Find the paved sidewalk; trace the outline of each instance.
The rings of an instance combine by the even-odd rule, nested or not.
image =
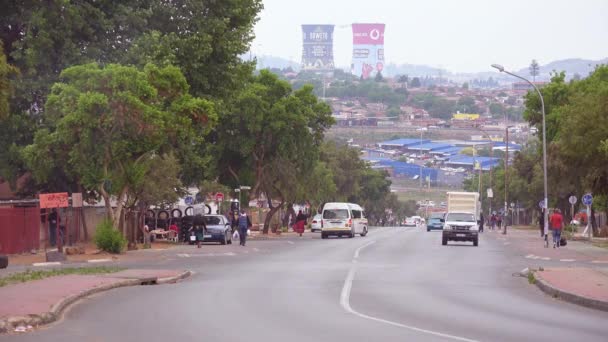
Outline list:
[[[596,246],[585,241],[568,240],[568,245],[553,249],[551,238],[549,234],[549,248],[544,247],[544,239],[541,238],[538,230],[518,229],[510,228],[506,236],[496,231],[487,231],[483,234],[491,234],[506,246],[509,246],[517,249],[523,257],[530,259],[550,260],[563,262],[566,267],[567,263],[578,262],[586,263],[589,267],[598,266],[608,266],[608,249]]]
[[[72,275],[58,276],[0,287],[0,333],[18,331],[26,331],[33,327],[54,322],[66,307],[78,300],[89,295],[119,287],[145,284],[166,283],[174,282],[190,275],[190,271],[156,270],[148,270],[131,269],[114,273],[95,275]]]
[[[554,248],[549,235],[549,247],[545,248],[544,239],[540,237],[539,229],[519,229],[509,228],[507,235],[502,235],[502,231],[487,231],[483,234],[489,234],[506,247],[514,250],[521,257],[542,265],[544,270],[534,271],[537,286],[543,291],[548,294],[566,301],[592,308],[608,311],[608,267],[608,249],[596,246],[586,241],[569,240],[566,246]]]
[[[538,271],[534,273],[537,286],[545,292],[551,295],[570,302],[597,309],[608,311],[608,269],[574,268],[550,268],[543,271]]]

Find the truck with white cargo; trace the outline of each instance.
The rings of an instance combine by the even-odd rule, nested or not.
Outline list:
[[[447,212],[444,217],[442,236],[442,245],[447,245],[448,241],[472,241],[474,246],[478,246],[479,232],[479,228],[478,221],[480,216],[481,204],[479,200],[479,194],[475,192],[447,192]]]

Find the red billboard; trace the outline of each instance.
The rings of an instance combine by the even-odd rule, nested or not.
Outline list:
[[[360,23],[358,24],[352,24],[353,38],[353,45],[384,45],[384,38],[385,24],[373,23]]]

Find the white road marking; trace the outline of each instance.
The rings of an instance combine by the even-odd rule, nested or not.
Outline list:
[[[291,245],[296,244],[292,241],[287,241],[288,244],[293,244]]]
[[[97,263],[112,262],[112,259],[111,259],[105,258],[107,259],[93,259],[87,261],[90,263]]]
[[[188,258],[191,256],[189,254],[181,253],[176,255],[179,257],[186,258]]]
[[[59,262],[42,262],[38,263],[33,263],[32,266],[38,267],[49,266],[60,265],[63,263]]]
[[[257,248],[253,248],[253,251],[257,252],[260,250]]]
[[[574,259],[560,259],[561,262],[573,262],[577,260]]]
[[[539,259],[546,260],[551,260],[551,258],[549,257],[543,257]]]
[[[512,243],[508,242],[504,242],[503,245],[509,245]]]
[[[340,297],[340,305],[348,312],[362,318],[390,325],[418,332],[460,341],[475,342],[477,341],[466,338],[447,334],[435,331],[428,330],[391,321],[363,314],[356,311],[350,306],[350,295],[355,274],[357,267],[357,260],[362,249],[376,242],[375,241],[371,241],[361,246],[356,250],[352,261],[352,265],[346,278],[344,284]]]
[[[528,254],[530,255],[525,256],[525,258],[530,258],[528,259],[534,258],[534,255],[532,254]]]
[[[608,261],[600,260],[594,260],[592,261],[591,262],[591,263],[598,264],[608,264]]]

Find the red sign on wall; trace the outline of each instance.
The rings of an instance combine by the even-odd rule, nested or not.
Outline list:
[[[68,199],[69,197],[68,193],[51,193],[47,194],[39,194],[40,204],[40,208],[59,208],[68,207],[69,203]]]
[[[353,44],[358,45],[384,45],[384,38],[385,24],[380,24],[376,23],[370,24],[364,23],[366,24],[352,24],[353,38]]]

